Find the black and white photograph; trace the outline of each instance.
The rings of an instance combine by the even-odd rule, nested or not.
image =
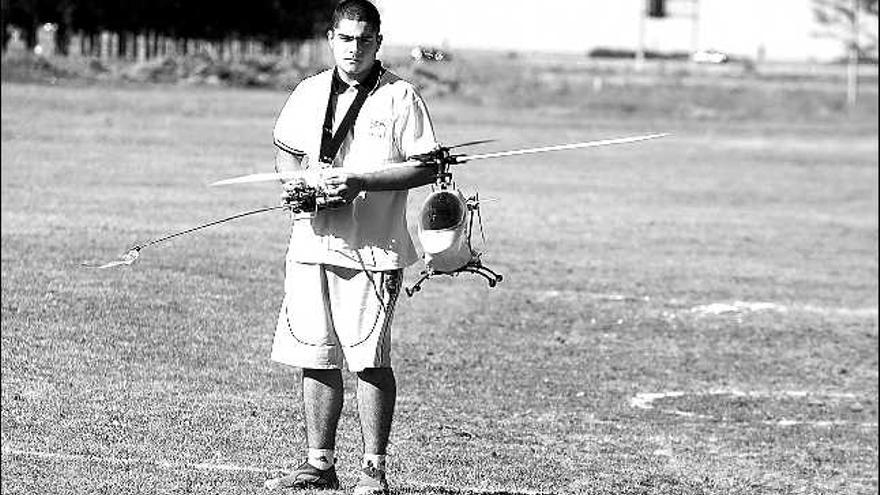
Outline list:
[[[617,495],[878,495],[878,323],[880,246],[878,236],[878,0],[445,0],[252,0],[248,2],[43,0],[2,0],[0,172],[2,252],[2,478],[1,495],[86,494]]]

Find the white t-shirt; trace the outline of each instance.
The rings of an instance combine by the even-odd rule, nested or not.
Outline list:
[[[418,259],[407,225],[406,212],[408,191],[365,191],[349,205],[340,208],[319,211],[311,218],[294,219],[288,253],[288,260],[304,263],[322,263],[352,268],[374,270],[390,270],[406,267]],[[359,172],[377,171],[401,165],[409,156],[430,151],[437,147],[432,124],[424,102],[410,83],[383,69],[376,86],[364,102],[352,130],[341,145],[332,165]],[[309,167],[328,167],[319,161],[322,131],[334,70],[328,70],[300,82],[289,97],[276,122],[273,135],[276,146],[285,151],[304,153],[308,156]],[[356,92],[353,87],[338,96],[334,127],[338,126]]]

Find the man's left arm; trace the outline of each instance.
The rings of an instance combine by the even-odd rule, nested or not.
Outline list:
[[[406,190],[429,184],[435,181],[436,173],[435,167],[425,166],[417,166],[419,162],[409,162],[404,165],[377,171],[364,173],[348,172],[341,170],[334,170],[325,177],[324,184],[328,194],[339,197],[346,202],[351,202],[363,191],[379,191]]]

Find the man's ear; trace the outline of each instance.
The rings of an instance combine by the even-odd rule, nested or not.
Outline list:
[[[382,34],[377,34],[376,40],[377,42],[377,49],[380,48],[383,40],[383,38]]]
[[[332,41],[334,32],[333,29],[328,29],[327,34],[327,38],[328,42],[330,42]]]

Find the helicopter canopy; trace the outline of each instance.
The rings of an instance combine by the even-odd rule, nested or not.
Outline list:
[[[433,193],[426,199],[421,211],[419,227],[423,230],[443,230],[454,229],[462,224],[465,220],[467,208],[465,203],[460,194],[448,191],[438,191]]]

